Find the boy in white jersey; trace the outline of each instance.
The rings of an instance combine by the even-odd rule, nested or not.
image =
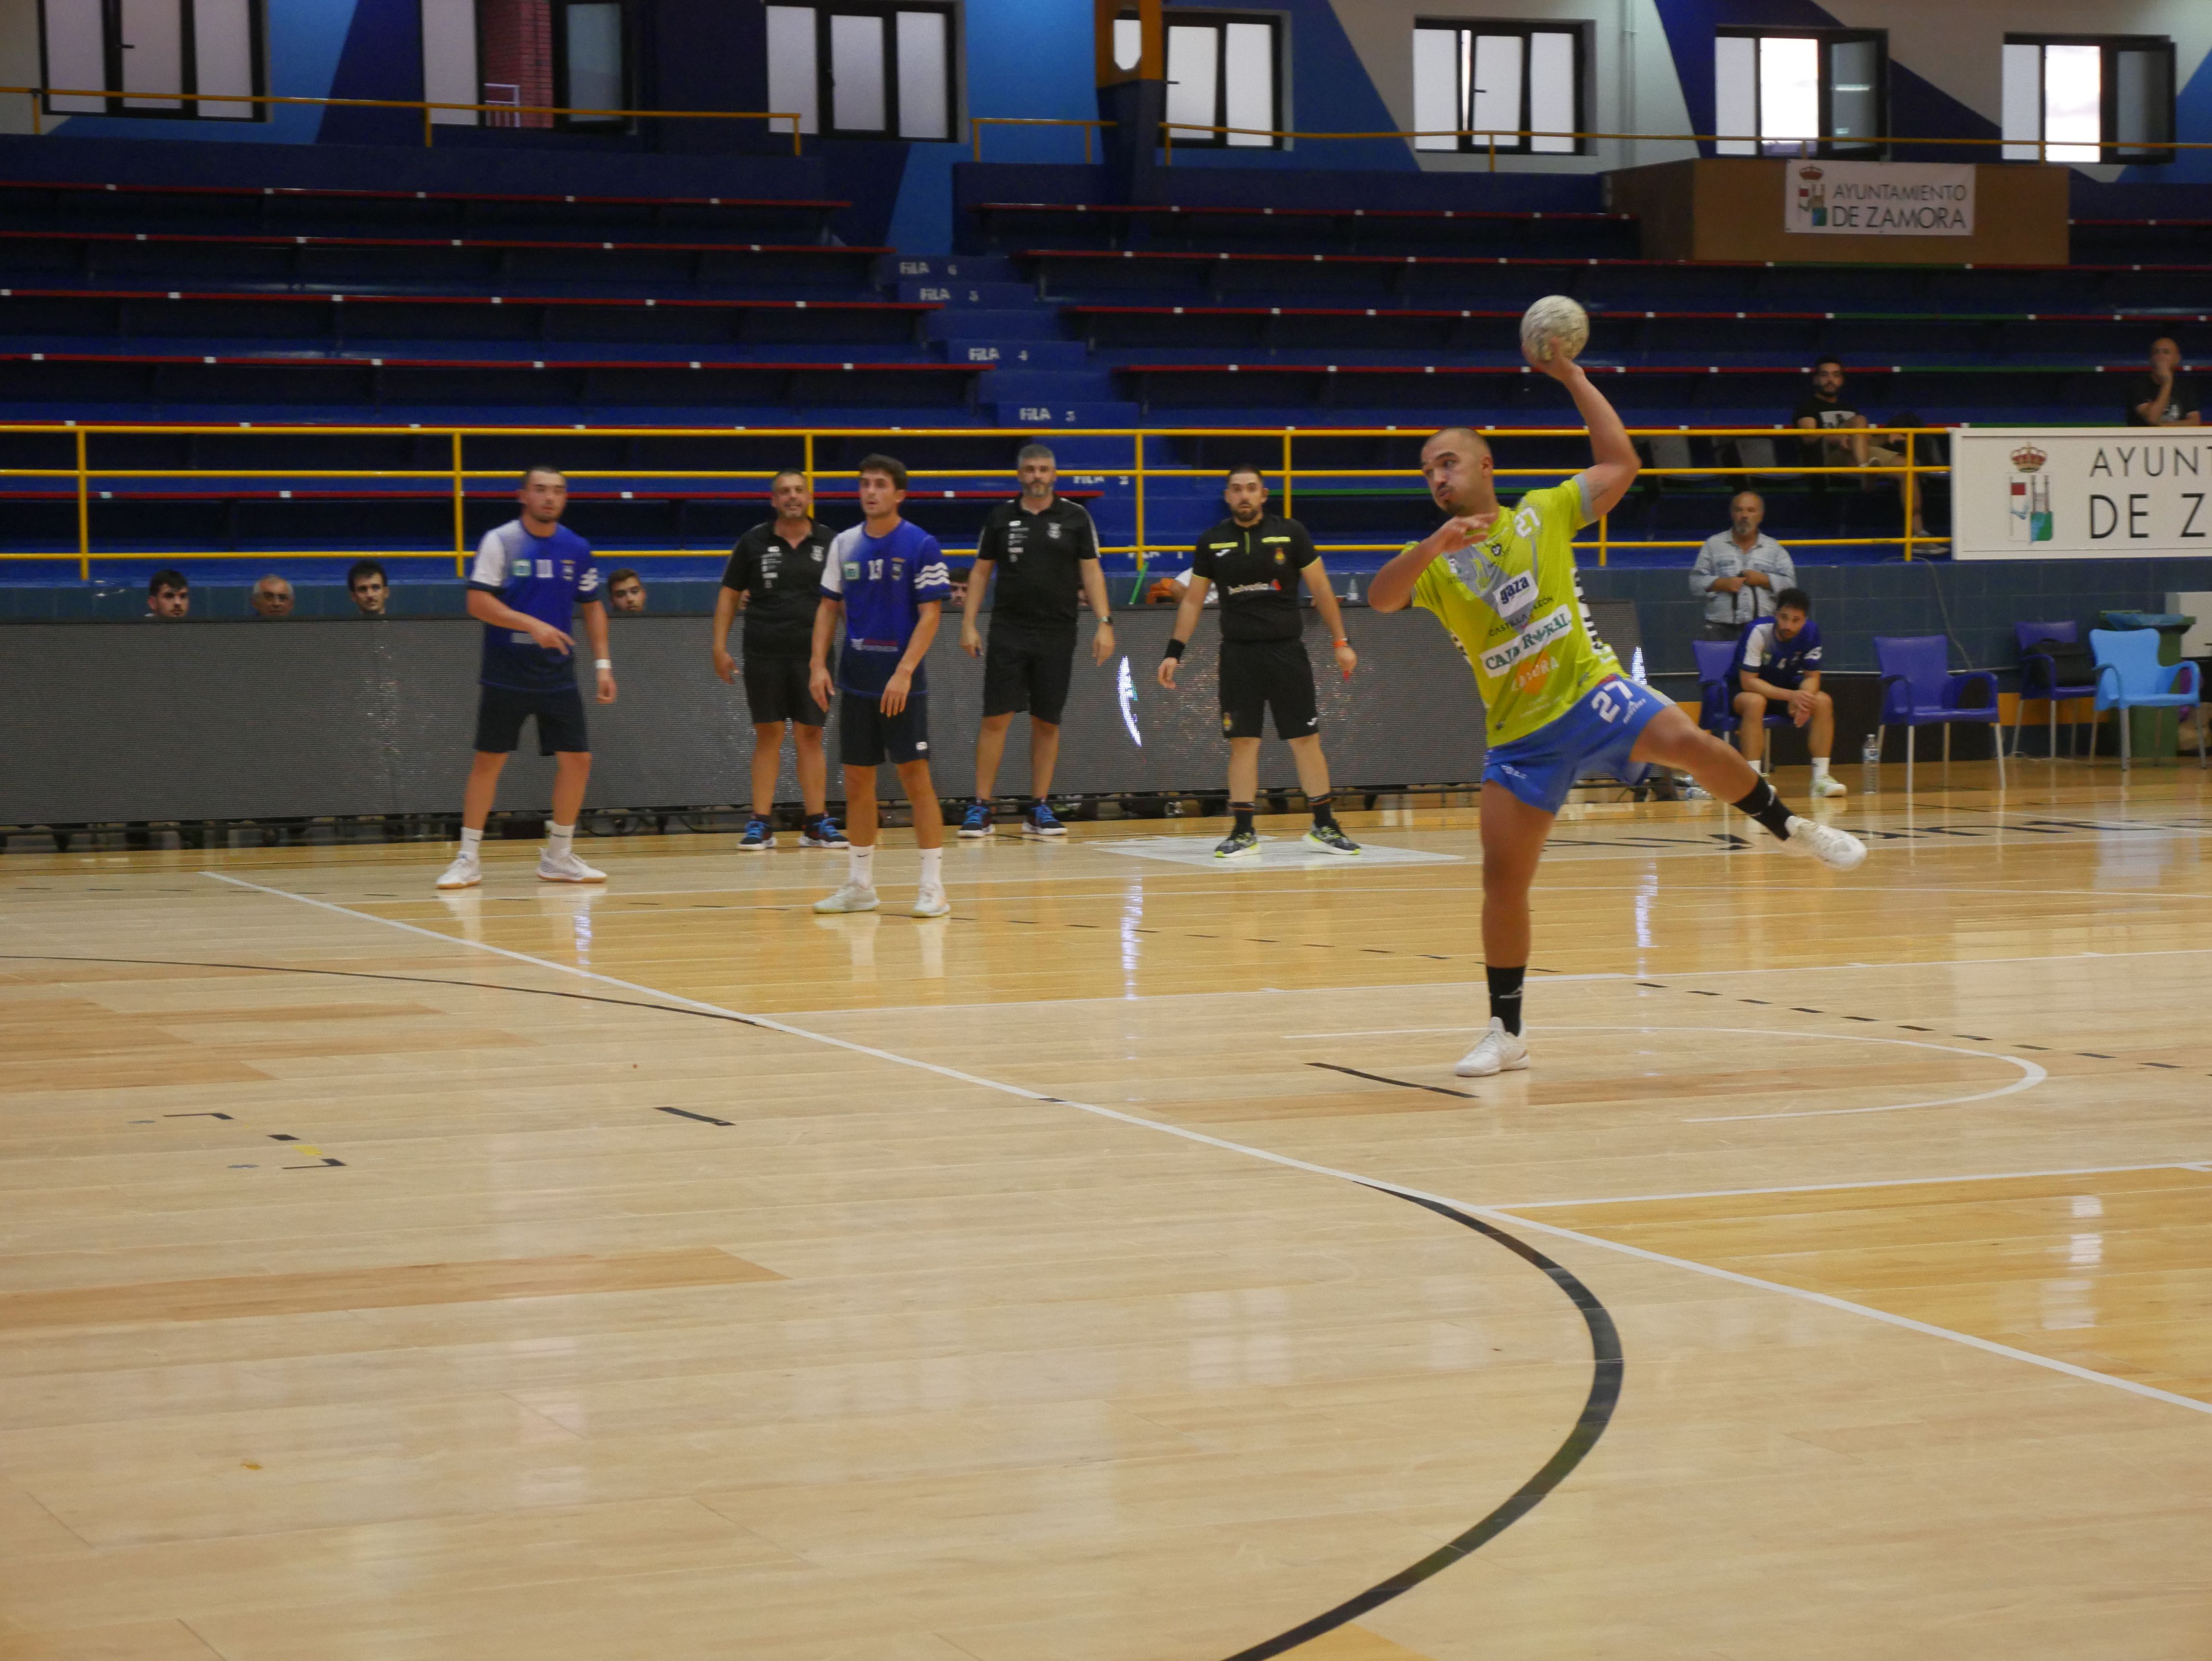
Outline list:
[[[1428,539],[1408,547],[1379,571],[1369,591],[1370,605],[1382,612],[1417,605],[1436,614],[1467,654],[1486,710],[1488,742],[1480,812],[1484,861],[1483,938],[1491,1005],[1489,1031],[1455,1068],[1460,1076],[1484,1076],[1529,1065],[1521,1021],[1522,991],[1530,947],[1529,888],[1552,824],[1578,775],[1656,765],[1686,772],[1715,797],[1734,803],[1778,837],[1785,851],[1849,870],[1865,858],[1864,844],[1843,831],[1790,814],[1769,786],[1731,747],[1700,730],[1671,703],[1623,676],[1613,652],[1594,636],[1574,567],[1571,537],[1620,502],[1639,466],[1620,419],[1571,358],[1557,353],[1529,363],[1567,388],[1590,434],[1595,464],[1560,487],[1528,492],[1509,516],[1499,507],[1487,442],[1468,428],[1444,429],[1423,447],[1423,470],[1435,502],[1451,519]]]

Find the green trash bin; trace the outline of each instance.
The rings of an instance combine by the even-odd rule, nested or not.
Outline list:
[[[2181,639],[2196,623],[2194,616],[2118,610],[2102,612],[2105,628],[2116,630],[2149,629],[2160,633],[2158,661],[2167,666],[2181,662]],[[2136,758],[2172,758],[2178,755],[2179,710],[2137,709],[2127,712],[2130,721],[2130,748]]]

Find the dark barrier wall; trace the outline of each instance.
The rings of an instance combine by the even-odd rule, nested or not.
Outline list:
[[[464,620],[392,620],[20,625],[6,630],[0,668],[0,823],[16,824],[457,812],[472,738],[481,626]],[[752,737],[742,692],[712,675],[701,618],[622,618],[613,631],[620,701],[592,712],[595,764],[588,803],[601,808],[699,806],[743,802]],[[1449,635],[1425,612],[1379,615],[1360,608],[1346,615],[1362,666],[1350,684],[1337,675],[1317,617],[1306,613],[1306,642],[1319,674],[1322,733],[1335,782],[1350,788],[1456,782],[1479,778],[1485,745],[1471,673]],[[1215,615],[1205,617],[1172,695],[1153,679],[1174,613],[1164,608],[1120,615],[1120,653],[1103,668],[1089,664],[1086,624],[1054,788],[1073,794],[1218,791],[1228,751],[1219,733]],[[957,627],[942,630],[928,663],[933,776],[943,795],[969,793],[982,668],[957,649]],[[526,750],[502,779],[501,807],[539,807],[549,799],[551,764]],[[1637,642],[1633,608],[1600,604],[1597,624],[1626,657]],[[1027,785],[1027,741],[1018,721],[998,788],[1014,794]],[[1263,750],[1262,783],[1295,786],[1288,747],[1271,741]],[[779,798],[797,795],[787,759]]]

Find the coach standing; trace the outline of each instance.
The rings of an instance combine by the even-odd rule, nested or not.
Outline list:
[[[1115,641],[1094,523],[1082,505],[1056,496],[1056,458],[1047,446],[1034,443],[1023,447],[1016,459],[1021,496],[993,509],[983,526],[963,604],[961,646],[970,655],[984,658],[983,717],[975,750],[975,797],[958,830],[963,838],[987,837],[992,831],[991,799],[1012,715],[1026,711],[1030,720],[1030,794],[1022,815],[1024,828],[1039,836],[1064,836],[1066,829],[1048,805],[1078,637],[1078,593],[1086,599],[1097,623],[1091,651],[1094,666],[1103,666],[1114,653]],[[995,570],[998,581],[988,649],[975,624],[983,591]]]
[[[1335,822],[1327,765],[1318,736],[1317,697],[1295,590],[1302,580],[1333,637],[1335,662],[1347,679],[1358,664],[1317,551],[1298,521],[1266,512],[1267,490],[1256,467],[1237,466],[1227,474],[1224,499],[1231,514],[1199,539],[1188,581],[1158,676],[1160,685],[1173,691],[1179,662],[1200,617],[1209,588],[1218,586],[1222,641],[1218,675],[1223,732],[1231,743],[1229,781],[1233,831],[1214,849],[1217,859],[1257,857],[1261,848],[1254,821],[1263,717],[1271,709],[1277,735],[1288,742],[1314,821],[1304,841],[1319,852],[1352,855],[1361,852]]]

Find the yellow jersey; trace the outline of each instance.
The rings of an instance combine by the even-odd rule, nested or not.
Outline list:
[[[1486,713],[1488,743],[1493,746],[1520,739],[1565,714],[1601,683],[1621,673],[1617,656],[1595,635],[1581,590],[1571,547],[1573,533],[1591,520],[1579,476],[1559,486],[1529,491],[1510,513],[1504,509],[1484,542],[1434,560],[1417,581],[1412,603],[1435,614],[1456,641],[1473,671]]]

